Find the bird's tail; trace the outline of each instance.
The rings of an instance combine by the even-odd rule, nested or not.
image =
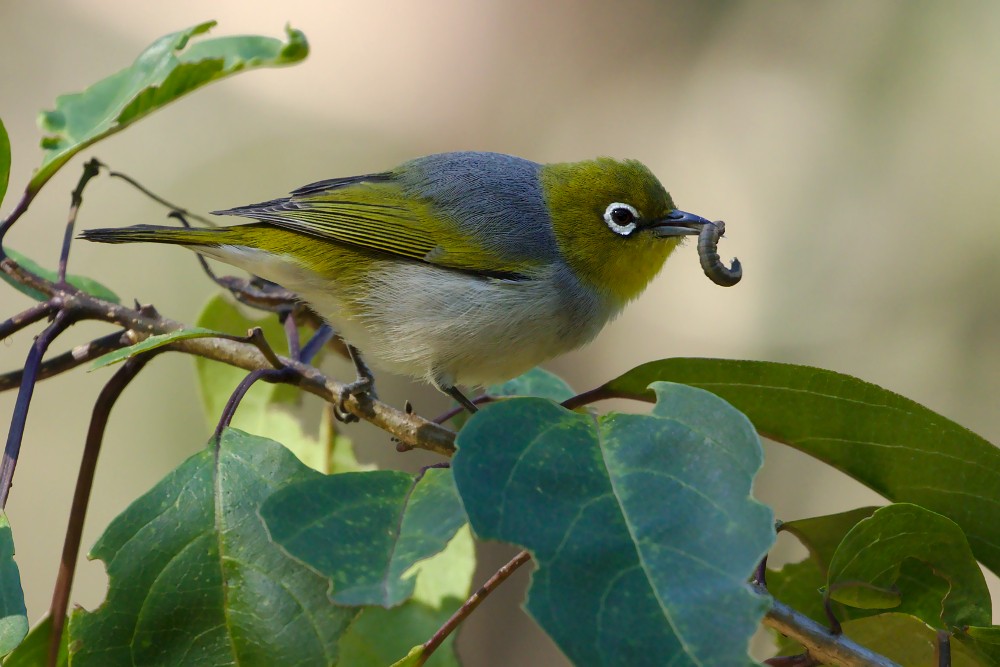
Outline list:
[[[104,228],[85,230],[81,232],[80,238],[90,241],[105,243],[120,243],[143,242],[161,243],[190,246],[215,246],[232,242],[230,228],[193,229],[151,225],[139,225],[125,228]]]

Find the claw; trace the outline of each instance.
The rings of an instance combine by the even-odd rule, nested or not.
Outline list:
[[[358,417],[346,410],[346,402],[349,397],[359,398],[363,396],[368,399],[373,400],[378,399],[374,387],[374,377],[370,369],[361,357],[360,352],[352,345],[348,344],[347,348],[352,361],[355,366],[357,376],[354,381],[344,386],[337,401],[333,407],[335,419],[344,423],[353,423],[359,421]]]

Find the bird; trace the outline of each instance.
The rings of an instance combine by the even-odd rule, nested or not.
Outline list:
[[[587,344],[651,283],[680,241],[714,225],[708,219],[677,209],[669,193],[647,167],[637,160],[602,157],[582,161],[544,164],[505,154],[485,152],[449,152],[415,158],[386,171],[319,181],[293,190],[289,196],[212,213],[253,219],[250,223],[198,229],[148,225],[85,230],[81,238],[102,243],[148,242],[180,245],[278,284],[292,292],[329,323],[348,345],[359,375],[342,396],[374,393],[373,377],[363,359],[382,370],[425,380],[472,412],[477,408],[458,387],[480,387],[506,381],[545,361]],[[712,250],[721,230],[708,235]]]

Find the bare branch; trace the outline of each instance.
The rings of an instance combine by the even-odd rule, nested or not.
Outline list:
[[[468,599],[423,646],[424,649],[417,664],[422,666],[440,645],[475,609],[488,595],[508,578],[521,566],[532,558],[527,551],[521,551],[513,559],[503,566],[474,593]]]
[[[131,381],[160,350],[154,351],[128,359],[102,389],[95,403],[86,439],[76,485],[58,573],[49,612],[53,624],[49,643],[48,665],[54,667],[57,663],[61,638],[64,627],[71,589],[80,548],[81,538],[98,458],[109,416],[118,398]]]
[[[13,316],[0,324],[0,340],[4,339],[16,332],[55,313],[59,309],[59,304],[50,300],[38,303],[24,311]]]
[[[93,158],[85,164],[79,181],[71,196],[71,204],[58,266],[58,284],[65,283],[68,262],[68,258],[77,216],[82,200],[82,195],[87,183],[99,173],[100,163]]]
[[[897,663],[860,645],[841,634],[834,634],[820,624],[803,614],[772,598],[771,608],[764,617],[763,624],[798,642],[804,646],[810,656],[825,664],[853,667],[900,667]],[[765,588],[754,586],[759,594],[768,595]]]
[[[132,344],[125,332],[115,332],[86,343],[76,346],[70,350],[43,362],[38,371],[36,380],[43,380],[70,370],[110,352]],[[6,391],[18,387],[22,380],[24,369],[0,375],[0,392]]]

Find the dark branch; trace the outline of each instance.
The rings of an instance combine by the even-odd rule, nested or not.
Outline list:
[[[82,200],[83,192],[88,182],[99,173],[100,164],[97,160],[92,158],[85,165],[79,181],[71,196],[71,204],[58,266],[58,284],[65,284],[69,253],[77,216]]]
[[[54,314],[59,308],[60,304],[51,300],[47,300],[39,303],[11,317],[0,324],[0,341],[6,338],[20,330]]]
[[[26,423],[29,408],[42,358],[55,338],[76,321],[75,315],[66,310],[61,310],[50,325],[36,338],[29,351],[25,364],[18,395],[16,399],[2,461],[0,461],[0,508],[5,507],[12,482]]]
[[[43,380],[70,370],[110,352],[132,344],[128,337],[126,332],[115,332],[78,346],[57,356],[43,362],[38,371],[36,381]],[[6,391],[19,386],[22,380],[24,369],[0,375],[0,392]]]
[[[61,637],[65,623],[71,589],[80,548],[81,538],[93,483],[97,462],[110,413],[120,395],[151,358],[161,350],[154,350],[149,353],[128,359],[104,386],[95,403],[87,435],[73,498],[71,511],[49,614],[53,624],[50,639],[48,665],[54,667],[57,663]]]

